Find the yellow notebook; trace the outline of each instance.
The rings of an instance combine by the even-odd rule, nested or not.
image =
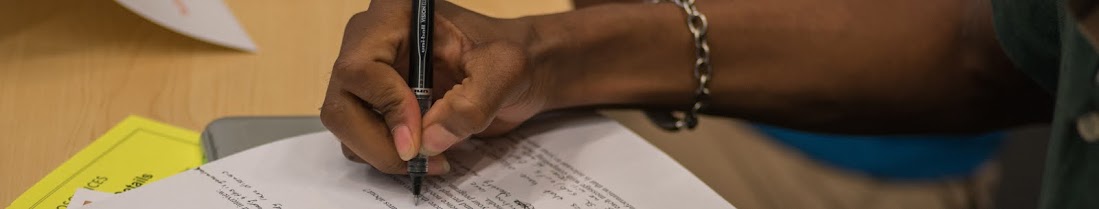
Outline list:
[[[79,152],[26,191],[10,205],[8,209],[26,209],[65,208],[77,188],[82,188],[111,193],[119,193],[133,189],[160,179],[202,165],[203,159],[199,134],[193,131],[175,127],[137,116],[130,116]]]

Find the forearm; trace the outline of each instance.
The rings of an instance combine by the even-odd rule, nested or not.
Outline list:
[[[579,9],[580,8],[584,8],[603,4],[612,3],[640,3],[649,2],[649,0],[572,0],[573,4],[575,8]]]
[[[531,18],[538,36],[532,50],[534,70],[557,80],[549,83],[560,83],[552,94],[550,109],[582,106],[625,104],[641,104],[670,107],[686,103],[691,97],[689,93],[693,87],[690,68],[693,57],[691,43],[681,17],[682,11],[675,8],[650,4],[629,4],[604,6],[556,15]],[[651,73],[638,77],[637,73]]]
[[[1046,116],[1033,108],[1046,108],[1048,97],[1013,70],[1000,52],[987,17],[987,8],[971,8],[966,2],[944,1],[923,2],[850,0],[822,2],[812,1],[743,1],[700,1],[698,6],[710,19],[709,35],[714,72],[710,113],[731,116],[813,130],[841,132],[909,132],[985,130],[1039,120]],[[550,109],[607,105],[685,109],[692,101],[697,82],[692,76],[693,46],[680,9],[669,4],[617,4],[599,6],[566,13],[526,18],[535,26],[537,37],[532,50],[535,70],[556,75],[558,84]]]

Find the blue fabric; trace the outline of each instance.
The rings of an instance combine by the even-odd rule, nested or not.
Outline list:
[[[756,128],[763,133],[770,136],[779,142],[799,150],[809,157],[835,167],[866,174],[879,178],[898,180],[932,180],[953,177],[968,176],[974,172],[998,150],[1006,136],[1003,132],[963,135],[914,135],[878,136],[823,134],[806,132],[766,125],[754,124]]]

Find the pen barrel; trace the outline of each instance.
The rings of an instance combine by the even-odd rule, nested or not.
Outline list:
[[[425,114],[430,107],[432,102],[433,67],[431,61],[433,57],[433,44],[434,0],[412,0],[412,17],[408,39],[410,43],[409,54],[409,59],[410,63],[407,81],[414,93],[416,98],[422,115]],[[420,194],[421,186],[429,165],[426,156],[420,154],[408,161],[408,172],[412,180],[413,194],[417,196],[417,201]]]
[[[416,157],[408,161],[408,172],[412,175],[422,175],[426,174],[427,170],[428,163],[427,162],[427,157],[421,154]]]
[[[422,185],[423,179],[426,175],[427,171],[427,157],[421,154],[416,157],[408,161],[408,172],[411,178],[412,187],[412,191],[416,198],[420,197]]]
[[[421,116],[425,115],[431,106],[433,102],[432,94],[431,89],[427,88],[413,88],[414,93],[420,109]]]
[[[413,17],[411,23],[409,38],[410,45],[409,56],[410,63],[407,81],[409,86],[413,88],[432,88],[432,67],[433,34],[434,30],[433,26],[434,18],[434,0],[413,0],[412,13]]]

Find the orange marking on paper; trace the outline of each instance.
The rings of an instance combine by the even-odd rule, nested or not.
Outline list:
[[[187,15],[188,11],[188,10],[185,4],[183,4],[182,0],[173,0],[173,1],[178,9],[179,9],[181,14],[185,16]]]

